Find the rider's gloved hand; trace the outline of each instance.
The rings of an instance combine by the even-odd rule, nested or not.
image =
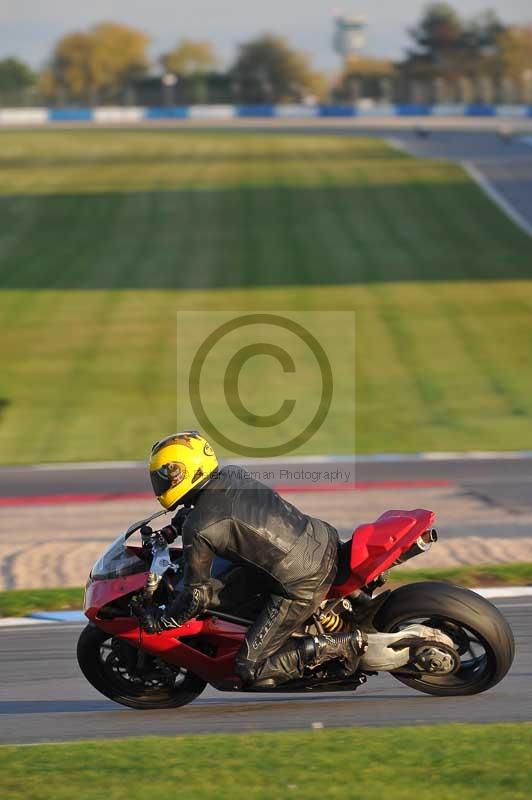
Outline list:
[[[158,632],[159,617],[161,613],[161,609],[156,606],[150,606],[150,607],[143,609],[140,618],[140,623],[143,629],[146,633],[151,634]]]
[[[181,534],[183,524],[187,516],[190,511],[190,507],[182,507],[174,516],[170,525],[166,526],[159,531],[164,537],[168,544],[172,544]]]
[[[141,624],[144,631],[149,634],[159,633],[164,630],[179,627],[179,625],[177,621],[169,616],[167,611],[157,606],[152,606],[144,609],[141,619]]]
[[[148,633],[154,633],[179,627],[204,610],[208,605],[211,595],[211,589],[208,585],[185,590],[168,608],[164,610],[155,606],[145,610],[142,621],[143,628]]]

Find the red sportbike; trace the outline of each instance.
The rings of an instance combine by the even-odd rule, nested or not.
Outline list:
[[[361,525],[340,549],[338,576],[322,606],[295,635],[300,636],[361,629],[367,633],[369,645],[353,673],[347,675],[342,662],[334,661],[309,669],[305,677],[262,692],[353,691],[370,676],[386,670],[404,684],[425,693],[442,696],[467,695],[482,692],[496,685],[508,671],[514,658],[514,640],[507,621],[493,605],[472,591],[437,581],[407,584],[393,591],[381,590],[390,568],[426,551],[437,539],[432,511],[387,511],[375,523]],[[148,524],[165,512],[160,512],[132,526],[115,540],[93,567],[86,586],[85,613],[89,620],[78,641],[77,656],[83,674],[98,691],[117,702],[138,709],[157,709],[183,706],[199,696],[207,684],[225,691],[253,691],[253,687],[244,690],[234,672],[234,660],[247,628],[263,607],[267,590],[256,575],[253,579],[254,592],[241,593],[241,600],[224,605],[224,596],[238,598],[238,591],[221,592],[215,606],[180,627],[157,634],[146,634],[140,623],[144,609],[154,605],[167,606],[182,586],[182,550],[169,546],[163,536]],[[242,578],[244,570],[216,557],[211,574],[227,585]],[[135,546],[129,542],[136,532],[139,540]]]

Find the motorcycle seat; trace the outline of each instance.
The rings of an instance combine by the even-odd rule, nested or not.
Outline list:
[[[350,540],[340,542],[338,548],[338,571],[332,586],[341,585],[347,581],[353,570],[353,566],[363,563],[369,555],[368,544],[373,551],[386,550],[388,541],[391,537],[400,538],[415,526],[418,516],[418,512],[389,511],[382,515],[375,522],[361,525],[355,529]]]

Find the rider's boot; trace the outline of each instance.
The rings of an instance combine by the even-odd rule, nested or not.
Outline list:
[[[261,689],[271,689],[280,684],[292,679],[302,678],[307,668],[311,669],[330,660],[341,659],[348,675],[355,672],[361,656],[367,648],[367,638],[361,631],[357,630],[351,633],[326,634],[313,637],[307,636],[291,640],[265,662],[258,664],[246,658],[237,657],[235,664],[237,672],[246,688]]]
[[[368,640],[366,635],[358,629],[350,633],[325,634],[313,637],[313,641],[315,650],[315,656],[312,662],[309,666],[314,667],[335,659],[339,659],[343,661],[350,674],[355,671],[361,656],[366,652],[368,645]]]

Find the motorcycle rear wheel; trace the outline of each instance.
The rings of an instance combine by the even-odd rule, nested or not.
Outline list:
[[[102,694],[116,702],[137,710],[148,710],[180,707],[189,703],[201,694],[207,683],[193,673],[177,669],[139,651],[131,645],[103,631],[93,624],[88,624],[79,637],[77,648],[77,658],[81,671],[92,686]]]
[[[408,625],[418,622],[440,629],[451,637],[460,653],[461,661],[457,671],[449,675],[435,676],[420,672],[419,677],[399,672],[390,673],[400,682],[423,693],[440,696],[464,696],[483,692],[500,682],[511,667],[515,652],[514,638],[509,624],[496,607],[476,593],[463,588],[440,582],[421,582],[404,586],[394,591],[376,615],[374,625],[381,632],[395,632]]]

